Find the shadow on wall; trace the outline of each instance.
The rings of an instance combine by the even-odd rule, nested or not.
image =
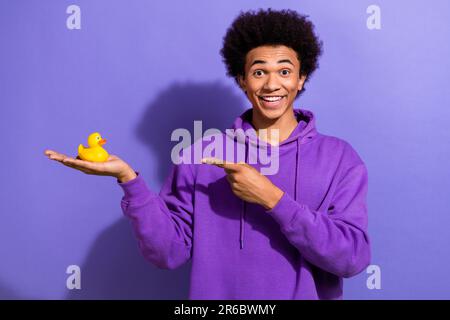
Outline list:
[[[227,128],[231,128],[233,122],[246,108],[246,101],[235,94],[234,90],[218,81],[212,83],[176,83],[160,93],[156,99],[147,108],[140,123],[137,127],[136,134],[143,143],[150,148],[151,153],[157,155],[158,167],[158,178],[160,182],[164,181],[169,171],[171,162],[170,156],[172,147],[179,142],[171,142],[171,133],[178,128],[184,128],[191,132],[192,143],[194,138],[194,120],[202,120],[202,132],[210,128],[216,128],[223,131]]]
[[[19,295],[19,294],[4,283],[0,279],[0,300],[24,300],[29,299],[29,298]]]
[[[134,236],[132,226],[127,218],[123,217],[110,227],[103,231],[93,245],[81,270],[81,290],[71,290],[66,299],[188,299],[189,286],[190,262],[175,270],[162,270],[145,261],[138,249],[137,241]],[[159,94],[147,107],[140,122],[137,126],[136,132],[138,139],[148,146],[151,153],[157,156],[157,163],[158,179],[161,186],[169,171],[171,163],[170,154],[172,147],[178,142],[171,142],[170,138],[173,130],[177,128],[187,128],[194,139],[193,132],[194,120],[203,120],[203,131],[209,128],[216,128],[222,130],[229,128],[236,117],[240,115],[246,108],[243,98],[238,97],[232,89],[219,82],[213,83],[175,83]]]
[[[127,218],[123,217],[99,235],[91,249],[84,264],[81,268],[81,290],[71,290],[66,298],[71,299],[185,299],[188,294],[188,283],[185,275],[189,273],[190,263],[174,271],[160,269],[146,262],[140,253],[132,231],[132,227]]]

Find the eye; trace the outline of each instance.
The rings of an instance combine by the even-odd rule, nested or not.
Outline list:
[[[291,73],[290,70],[286,69],[284,69],[279,72],[284,76],[286,76],[290,74]]]
[[[256,77],[260,77],[265,73],[261,70],[255,70],[253,73],[254,76]]]

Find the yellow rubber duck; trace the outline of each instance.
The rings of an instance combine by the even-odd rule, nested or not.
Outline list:
[[[106,139],[103,139],[98,132],[93,132],[95,133],[90,134],[88,138],[88,142],[89,148],[85,148],[81,143],[78,147],[78,156],[83,160],[95,162],[104,162],[108,160],[109,154],[102,146],[106,143]]]

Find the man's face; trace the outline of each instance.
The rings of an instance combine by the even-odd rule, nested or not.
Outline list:
[[[247,53],[245,67],[245,77],[240,76],[238,79],[242,89],[247,91],[247,96],[250,101],[257,116],[261,116],[266,119],[274,120],[279,118],[291,108],[298,91],[302,89],[306,76],[299,77],[300,63],[294,50],[288,47],[280,45],[281,46],[261,46],[253,49]]]

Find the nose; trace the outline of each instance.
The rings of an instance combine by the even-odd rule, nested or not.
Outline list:
[[[271,73],[269,73],[267,79],[267,80],[264,85],[264,89],[268,91],[275,91],[279,89],[280,87],[279,81],[277,76]]]

